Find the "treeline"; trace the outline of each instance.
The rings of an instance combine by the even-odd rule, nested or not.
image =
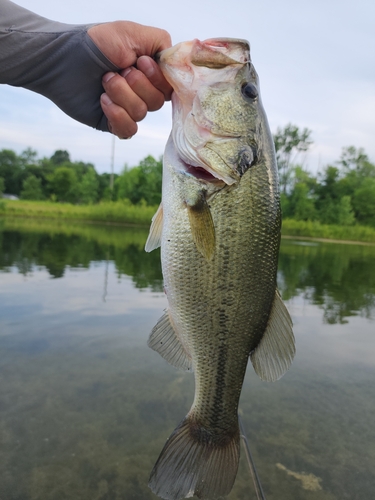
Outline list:
[[[315,221],[325,224],[333,224],[347,226],[357,224],[375,226],[375,167],[362,148],[349,147],[343,148],[340,158],[332,164],[326,166],[316,176],[303,166],[302,154],[307,152],[313,143],[310,130],[306,128],[301,130],[295,125],[289,124],[283,128],[279,128],[274,135],[274,139],[280,178],[283,217],[303,221]],[[72,162],[68,151],[58,150],[49,158],[38,159],[37,152],[29,148],[19,155],[12,151],[3,149],[0,153],[0,192],[16,195],[22,199],[67,202],[75,204],[92,204],[102,201],[127,199],[133,204],[157,205],[161,198],[162,170],[162,160],[148,156],[132,169],[126,166],[120,175],[98,174],[91,163]]]
[[[109,173],[98,174],[93,164],[89,163],[71,161],[69,153],[64,150],[58,150],[49,158],[38,158],[37,152],[29,148],[19,155],[11,150],[4,149],[0,151],[0,194],[11,194],[25,200],[44,200],[77,204],[92,204],[102,201],[129,199],[134,205],[142,202],[149,205],[157,205],[161,198],[162,161],[149,156],[142,160],[138,166],[131,168],[125,166],[121,175],[114,174],[112,179]]]
[[[314,175],[296,161],[300,154],[307,151],[312,143],[310,130],[306,129],[301,131],[296,126],[289,124],[283,129],[278,129],[274,137],[281,187],[281,200],[284,218],[290,218],[306,221],[317,221],[323,224],[332,224],[348,226],[358,223],[375,227],[375,165],[371,162],[363,149],[351,146],[343,148],[340,158],[333,164],[325,166],[322,171]]]

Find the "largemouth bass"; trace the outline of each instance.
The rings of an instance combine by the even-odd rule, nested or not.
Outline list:
[[[196,40],[179,44],[160,53],[159,63],[163,73],[172,86],[173,126],[164,154],[162,203],[153,219],[145,250],[150,251],[161,245],[161,258],[168,308],[151,333],[149,345],[175,367],[194,371],[196,388],[194,402],[189,412],[167,441],[152,471],[149,485],[156,494],[165,499],[177,500],[195,495],[203,499],[213,499],[228,494],[232,488],[238,468],[240,441],[237,409],[249,355],[256,373],[264,380],[273,381],[281,377],[290,366],[295,352],[292,322],[276,288],[276,278],[281,222],[277,169],[273,141],[260,97],[258,77],[250,59],[250,49],[247,41],[234,39],[211,39],[203,42]]]

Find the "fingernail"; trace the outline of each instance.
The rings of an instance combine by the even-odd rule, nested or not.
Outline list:
[[[121,71],[121,76],[125,78],[132,70],[132,68],[130,67],[127,68]]]
[[[102,78],[102,81],[105,83],[109,82],[109,80],[113,78],[115,75],[115,73],[113,72],[109,72],[105,74],[104,74]]]
[[[150,77],[154,74],[155,70],[154,66],[150,58],[145,56],[141,56],[138,61],[139,63],[137,65],[141,71],[145,74],[145,76],[149,78]]]
[[[101,96],[101,101],[104,105],[108,106],[112,104],[113,104],[113,102],[106,93],[103,93]]]

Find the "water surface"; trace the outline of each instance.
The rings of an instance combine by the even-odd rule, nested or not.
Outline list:
[[[177,371],[146,346],[149,333],[166,306],[158,252],[147,254],[142,250],[148,231],[137,229],[13,221],[0,221],[0,500],[103,500],[156,499],[147,486],[149,473],[167,437],[189,409],[193,398],[194,384],[192,375]],[[375,247],[282,240],[278,282],[294,321],[298,353],[290,371],[275,384],[260,382],[249,364],[240,405],[242,417],[258,471],[267,500],[370,500],[375,489],[375,427],[373,423],[375,403]],[[239,474],[229,500],[247,500],[256,498],[245,460],[241,458]]]

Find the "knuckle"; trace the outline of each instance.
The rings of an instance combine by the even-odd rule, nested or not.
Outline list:
[[[112,78],[105,84],[104,83],[104,87],[106,91],[109,95],[115,95],[122,91],[127,85],[126,80],[119,75],[116,75],[116,76]]]
[[[107,115],[108,119],[112,122],[121,122],[124,118],[124,113],[125,115],[124,109],[116,105],[113,106],[111,106],[111,109],[107,111]]]
[[[148,110],[150,111],[154,111],[158,110],[163,106],[165,99],[164,100],[164,95],[160,93],[159,95],[155,96],[155,98],[149,103]]]
[[[169,44],[171,45],[172,42],[171,37],[171,36],[168,31],[167,31],[163,29],[161,29],[163,40],[164,40]]]
[[[147,113],[148,109],[148,108],[145,102],[143,102],[143,101],[139,103],[134,110],[132,117],[134,120],[135,121],[140,121],[144,119]]]
[[[111,126],[112,130],[110,131],[115,135],[122,139],[126,139],[131,137],[135,135],[137,132],[138,128],[135,122],[131,123],[129,122],[125,124],[123,123],[119,123]]]

